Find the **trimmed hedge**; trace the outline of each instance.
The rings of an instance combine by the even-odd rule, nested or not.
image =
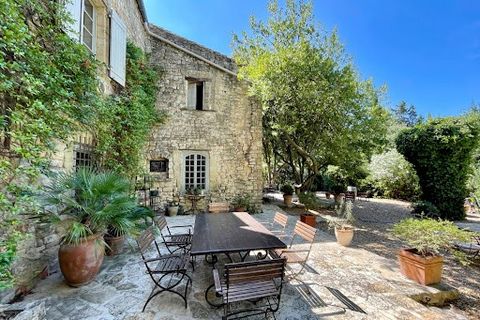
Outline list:
[[[439,209],[440,218],[452,220],[463,219],[465,215],[463,206],[465,198],[468,194],[466,185],[472,160],[472,154],[478,143],[479,135],[479,128],[477,119],[467,118],[450,118],[434,119],[401,132],[396,140],[397,149],[413,166],[417,173],[422,191],[422,199],[430,202]]]

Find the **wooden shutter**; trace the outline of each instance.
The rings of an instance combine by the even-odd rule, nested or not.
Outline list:
[[[196,98],[197,83],[193,82],[188,82],[187,91],[187,107],[190,108],[195,109],[196,107],[196,102],[197,96]]]
[[[65,27],[66,31],[72,39],[80,41],[81,23],[82,11],[82,6],[83,0],[65,0],[65,9],[67,13],[69,13],[72,20],[67,23]]]
[[[118,14],[112,9],[110,16],[110,63],[109,74],[111,78],[123,86],[125,85],[126,73],[126,27]]]

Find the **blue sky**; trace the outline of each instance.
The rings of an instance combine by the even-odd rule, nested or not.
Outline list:
[[[480,103],[480,0],[314,0],[314,17],[328,30],[336,27],[348,53],[353,57],[362,78],[373,78],[377,85],[387,84],[388,92],[385,102],[389,106],[394,106],[402,99],[415,106],[420,114],[437,116],[454,115],[459,114],[467,110],[473,102]],[[222,53],[230,55],[232,34],[248,30],[248,18],[252,15],[264,20],[267,16],[267,0],[145,0],[149,21]]]

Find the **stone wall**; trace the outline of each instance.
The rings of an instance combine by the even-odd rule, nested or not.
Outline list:
[[[261,199],[262,185],[262,140],[261,107],[248,97],[246,83],[241,82],[233,75],[227,73],[199,59],[160,40],[152,40],[152,61],[164,69],[165,73],[160,85],[160,90],[158,94],[157,107],[168,114],[168,121],[154,130],[146,154],[145,164],[147,171],[149,160],[165,158],[169,160],[168,175],[152,174],[155,181],[154,186],[159,188],[162,202],[171,200],[174,193],[184,193],[182,170],[183,158],[189,150],[201,152],[208,155],[209,169],[209,184],[207,201],[230,201],[236,195],[248,193],[258,205]],[[217,62],[234,71],[234,64],[229,58],[213,51],[156,27],[151,26],[152,31],[178,44],[190,43],[186,49],[195,49],[197,54],[205,54],[209,60]],[[187,98],[187,78],[205,79],[205,110],[200,111],[186,108]]]

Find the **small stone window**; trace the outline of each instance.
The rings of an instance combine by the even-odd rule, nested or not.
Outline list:
[[[77,143],[74,147],[73,156],[73,160],[74,170],[76,171],[80,168],[84,167],[85,168],[94,168],[95,166],[93,147],[92,145],[85,144],[81,143]]]
[[[197,110],[205,110],[204,105],[204,97],[205,81],[198,79],[186,78],[187,82],[187,108]]]
[[[89,0],[84,0],[83,13],[82,26],[81,39],[83,44],[93,53],[95,53],[96,27],[96,12],[95,8]]]
[[[160,160],[150,160],[150,172],[162,173],[168,172],[168,160],[166,159],[162,159]]]

